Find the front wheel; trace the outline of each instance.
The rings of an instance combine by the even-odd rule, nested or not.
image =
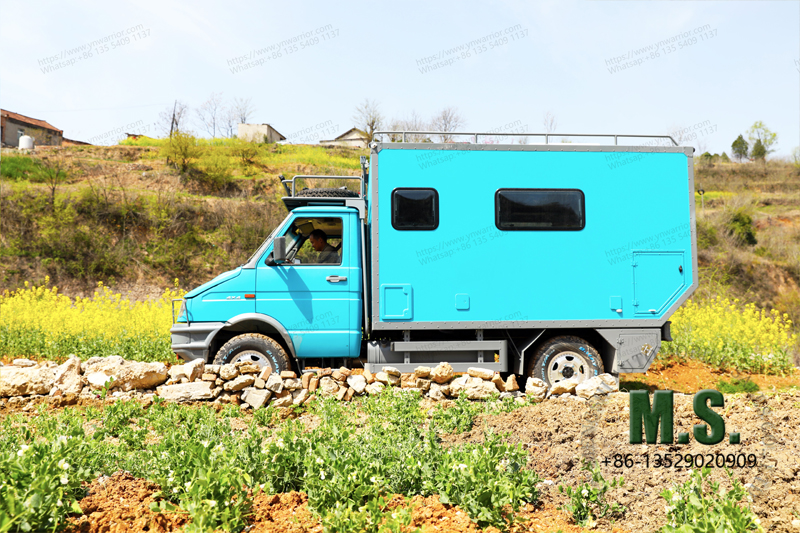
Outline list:
[[[580,383],[604,372],[603,362],[596,349],[582,338],[571,336],[559,336],[544,342],[534,353],[528,372],[528,376],[544,380],[550,387],[562,380],[571,379]]]
[[[220,348],[214,360],[214,364],[228,364],[240,362],[248,362],[256,364],[260,369],[270,365],[274,372],[280,372],[284,370],[291,370],[291,365],[284,349],[273,339],[265,335],[252,333],[239,335],[231,339]]]

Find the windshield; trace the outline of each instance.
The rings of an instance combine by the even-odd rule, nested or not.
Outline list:
[[[276,227],[272,231],[262,243],[254,252],[242,266],[248,265],[258,257],[274,237],[280,228],[284,226],[286,221],[289,217],[288,215],[287,218]]]

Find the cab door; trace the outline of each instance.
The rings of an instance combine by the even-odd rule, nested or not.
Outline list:
[[[258,263],[256,277],[256,312],[272,316],[284,326],[292,339],[297,356],[304,358],[331,357],[357,357],[360,350],[361,322],[361,272],[358,234],[353,232],[357,227],[352,214],[339,211],[335,213],[296,212],[284,235],[287,243],[287,262],[280,265],[270,265],[271,249]],[[319,251],[312,244],[322,234],[327,245]],[[312,231],[316,238],[310,239]]]

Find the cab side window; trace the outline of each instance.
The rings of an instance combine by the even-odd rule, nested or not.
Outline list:
[[[343,223],[340,217],[297,217],[285,233],[287,245],[287,259],[296,265],[341,265],[344,247],[343,236]]]

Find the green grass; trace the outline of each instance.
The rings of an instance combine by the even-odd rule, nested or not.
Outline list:
[[[39,173],[41,169],[41,163],[37,160],[28,156],[23,156],[5,155],[0,160],[0,177],[16,181],[25,180],[36,182],[43,181]]]

